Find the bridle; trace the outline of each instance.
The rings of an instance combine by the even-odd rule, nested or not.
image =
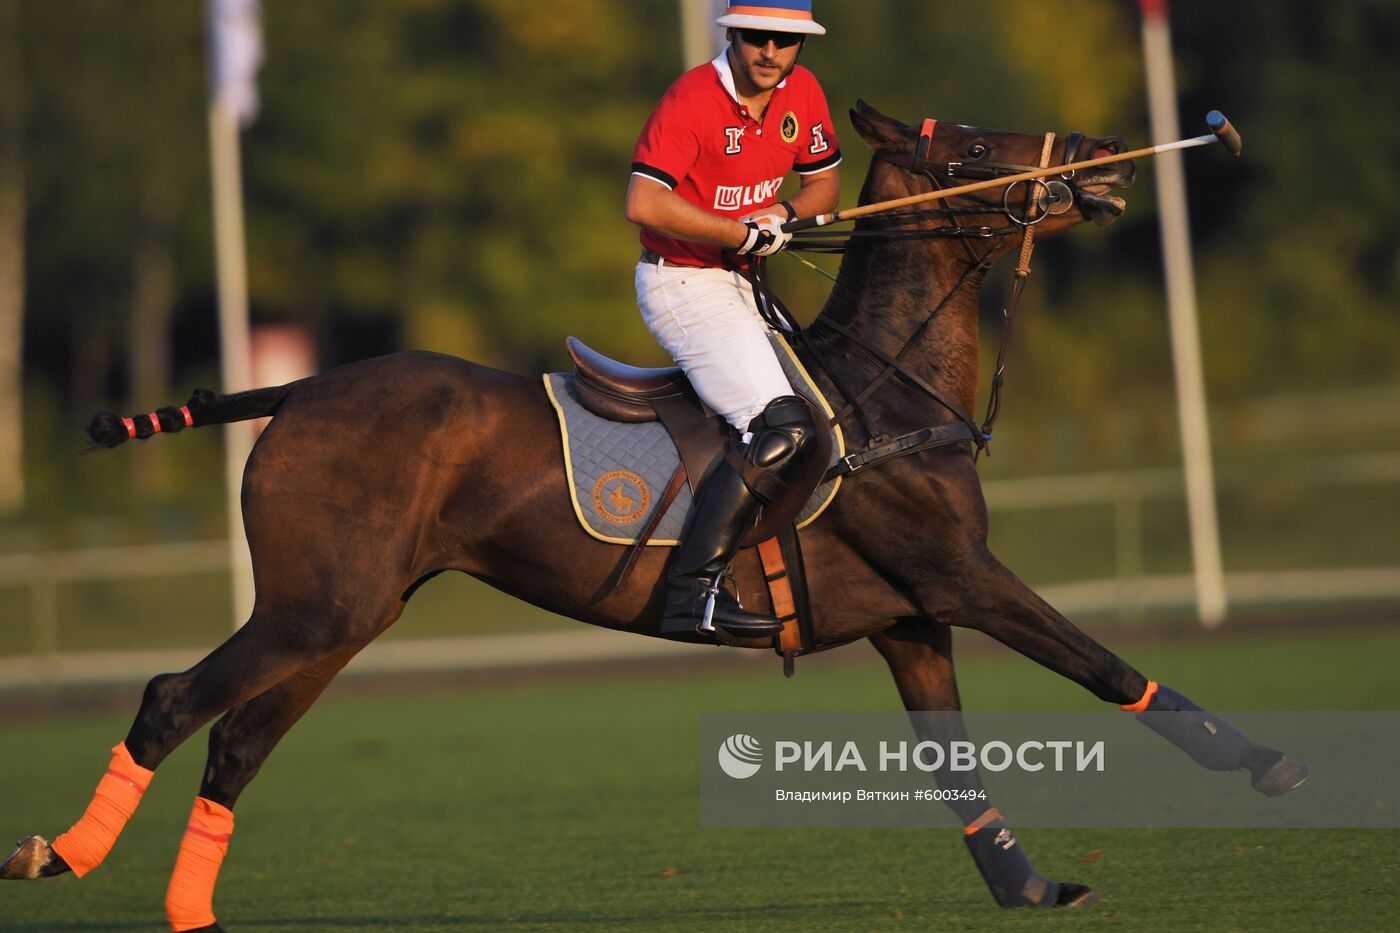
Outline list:
[[[928,157],[938,122],[930,118],[923,121],[913,154],[881,151],[875,157],[927,178],[935,187],[945,188],[944,179],[980,180],[1007,177],[1049,167],[1048,153],[1055,140],[1054,133],[1046,134],[1046,146],[1039,165],[987,161],[979,156],[966,161],[929,162]],[[1057,179],[1034,179],[1030,182],[1040,190],[1034,200],[1040,211],[1029,218],[1018,217],[1009,204],[1013,186],[1007,186],[1000,209],[1012,223],[1021,226],[1038,223],[1051,215],[1065,212],[1073,206],[1074,188],[1071,184],[1076,170],[1070,169]],[[1079,162],[1082,146],[1088,137],[1077,131],[1066,135],[1064,165]],[[985,198],[974,198],[982,205],[989,207],[995,206]]]
[[[760,311],[771,326],[797,339],[829,378],[847,404],[830,419],[832,426],[854,414],[868,438],[865,448],[843,458],[826,474],[827,481],[921,450],[970,442],[976,446],[975,457],[989,448],[993,427],[999,415],[1011,326],[1030,268],[1035,226],[1053,214],[1063,213],[1074,206],[1073,170],[1059,178],[1021,182],[1031,187],[1019,212],[1012,206],[1010,185],[999,202],[973,194],[961,195],[975,204],[892,211],[866,219],[854,230],[841,234],[822,229],[796,233],[788,251],[842,253],[854,237],[872,237],[884,240],[905,240],[954,238],[963,243],[970,263],[961,278],[932,308],[893,357],[869,344],[851,329],[820,316],[814,323],[844,338],[884,366],[860,391],[852,392],[828,365],[817,347],[768,289],[763,262],[754,262],[749,275]],[[1021,237],[1020,253],[1003,317],[1005,322],[984,420],[980,427],[972,417],[906,366],[904,361],[945,307],[967,286],[989,268],[997,249],[995,241],[979,254],[972,244],[978,239],[997,240],[1018,233]],[[877,152],[876,157],[926,180],[936,188],[945,188],[958,179],[1001,178],[1048,166],[1056,135],[1045,133],[1039,166],[974,160],[963,162],[929,162],[937,122],[929,118],[923,122],[913,152]],[[861,407],[886,381],[895,375],[939,404],[956,419],[893,437],[875,431]],[[1002,214],[1007,222],[1002,226],[963,226],[963,217]],[[1065,164],[1075,162],[1085,135],[1075,132],[1066,137]],[[940,226],[926,226],[929,220],[944,220]]]

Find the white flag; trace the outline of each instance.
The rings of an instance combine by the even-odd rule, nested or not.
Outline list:
[[[241,127],[248,127],[257,116],[258,100],[256,73],[263,60],[263,47],[258,0],[209,0],[209,14],[212,53],[211,78],[214,101],[235,116]]]

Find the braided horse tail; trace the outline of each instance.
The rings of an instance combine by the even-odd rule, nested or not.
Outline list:
[[[224,396],[207,389],[196,389],[184,407],[164,407],[148,413],[127,417],[104,411],[96,413],[88,425],[87,431],[95,449],[113,448],[130,439],[144,440],[158,433],[174,433],[186,428],[229,423],[274,415],[299,381],[279,386],[262,388]]]

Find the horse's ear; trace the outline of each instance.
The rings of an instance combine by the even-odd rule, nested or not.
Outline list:
[[[883,114],[862,100],[858,100],[855,108],[850,111],[851,120],[855,128],[873,149],[898,149],[907,144],[908,128],[905,124]]]

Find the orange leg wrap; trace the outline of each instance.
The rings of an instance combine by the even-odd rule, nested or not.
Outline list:
[[[1157,682],[1149,680],[1142,696],[1136,703],[1120,706],[1121,710],[1137,713],[1146,711],[1152,698],[1158,690],[1159,686]]]
[[[234,814],[218,803],[198,796],[195,801],[190,820],[182,841],[166,897],[166,912],[173,931],[178,933],[215,924],[212,901],[217,878],[234,826]]]
[[[985,811],[970,824],[964,828],[965,835],[973,835],[984,827],[996,821],[1003,820],[1002,814],[995,808],[990,808]]]
[[[113,756],[108,770],[98,784],[94,797],[81,819],[70,829],[55,839],[51,846],[80,878],[99,865],[105,858],[136,809],[155,772],[136,765],[123,742],[112,750]]]

